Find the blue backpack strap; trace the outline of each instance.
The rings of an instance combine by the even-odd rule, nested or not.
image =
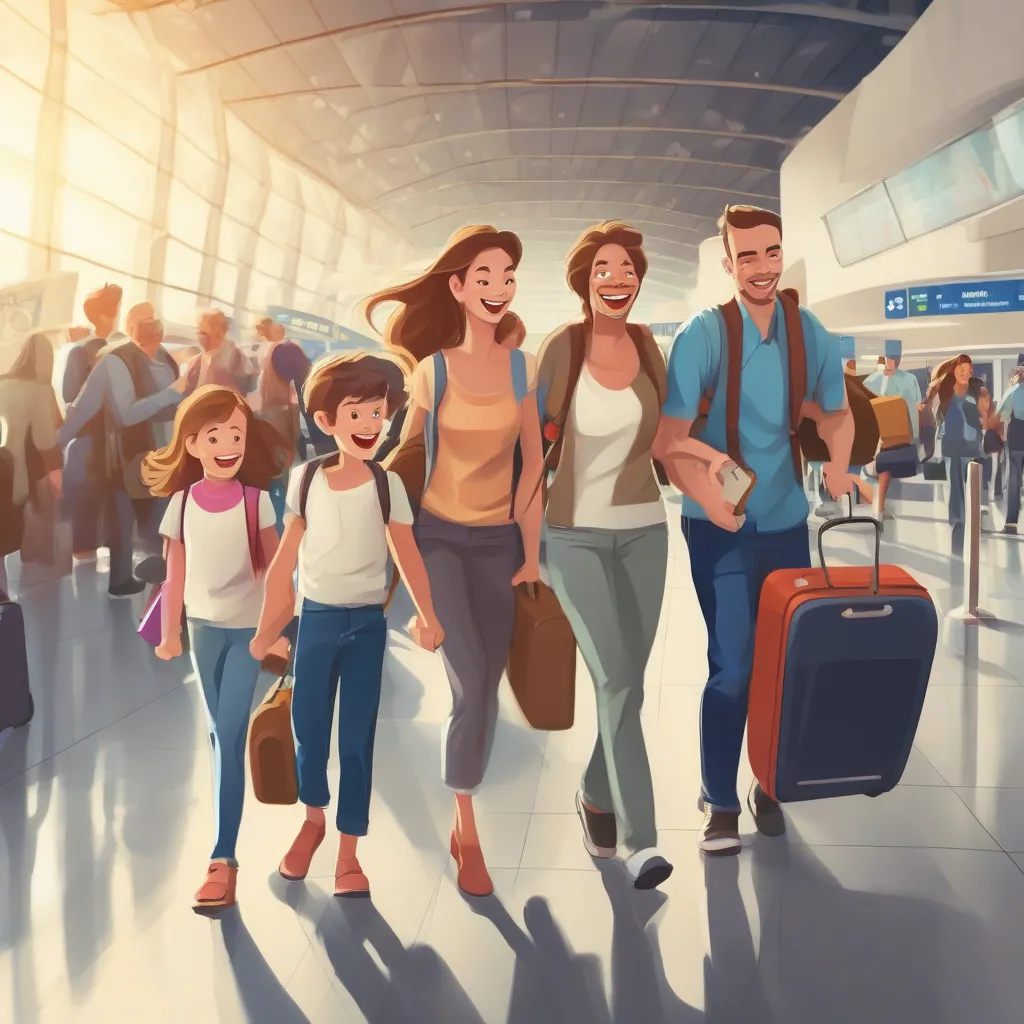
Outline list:
[[[433,385],[432,406],[431,410],[428,414],[424,432],[425,442],[425,464],[424,491],[430,478],[437,451],[439,438],[438,416],[439,410],[447,385],[447,366],[442,351],[437,351],[432,357],[434,377]]]
[[[519,349],[511,351],[511,368],[513,391],[517,404],[521,404],[528,394],[528,387],[527,366],[524,353]]]

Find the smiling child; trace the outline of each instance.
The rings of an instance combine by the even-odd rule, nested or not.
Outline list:
[[[275,518],[267,487],[279,472],[285,456],[283,442],[271,426],[255,419],[242,397],[232,389],[210,385],[198,388],[177,410],[171,444],[146,456],[141,473],[155,497],[171,498],[159,530],[165,539],[167,578],[161,598],[162,640],[155,653],[166,660],[182,655],[181,624],[183,606],[187,617],[192,660],[206,703],[213,747],[216,837],[206,880],[195,896],[196,911],[234,904],[237,867],[235,848],[241,819],[245,786],[244,756],[249,715],[261,665],[249,653],[262,606],[265,567],[278,548]]]
[[[361,352],[348,352],[323,358],[312,369],[304,387],[304,402],[318,428],[335,439],[337,453],[293,469],[288,489],[285,528],[280,547],[270,567],[260,627],[250,649],[254,658],[261,661],[293,614],[294,600],[292,581],[297,563],[302,601],[296,645],[292,707],[300,801],[306,805],[306,819],[280,866],[281,875],[291,881],[303,880],[326,833],[325,809],[330,801],[327,766],[333,707],[338,689],[338,739],[340,775],[336,821],[340,836],[334,894],[349,897],[369,896],[369,884],[356,857],[357,839],[367,834],[374,740],[388,630],[384,608],[389,592],[388,549],[419,613],[411,633],[418,644],[433,652],[444,639],[432,606],[426,571],[413,536],[413,514],[402,481],[373,462],[386,423],[406,401],[404,373],[395,361]]]

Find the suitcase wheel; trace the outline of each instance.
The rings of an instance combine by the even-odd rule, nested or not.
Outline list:
[[[29,707],[27,717],[21,722],[16,725],[15,728],[20,728],[29,724],[33,719],[35,710],[34,705],[34,700],[31,694],[29,696]]]
[[[874,791],[864,794],[871,798],[876,798],[883,795],[883,791]]]

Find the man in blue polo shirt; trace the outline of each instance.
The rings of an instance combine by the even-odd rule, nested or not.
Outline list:
[[[723,317],[715,308],[698,313],[675,337],[669,361],[669,387],[654,451],[683,493],[683,528],[689,550],[693,582],[708,629],[709,674],[700,709],[703,826],[700,848],[713,856],[740,852],[737,775],[745,726],[759,594],[764,578],[775,569],[809,567],[808,505],[791,447],[787,330],[777,290],[783,267],[781,218],[767,210],[728,206],[719,224],[725,249],[723,265],[735,282],[743,330],[738,432],[740,454],[756,480],[740,519],[723,494],[722,476],[733,467],[727,455],[726,374],[720,374],[727,339]],[[814,419],[832,458],[821,468],[825,486],[834,501],[851,492],[856,482],[848,470],[855,426],[846,399],[843,367],[838,342],[809,311],[801,309],[808,382],[801,415]],[[747,800],[759,832],[777,837],[786,831],[781,808],[754,784]],[[699,441],[690,436],[703,397],[714,392]],[[721,455],[708,460],[706,445]]]

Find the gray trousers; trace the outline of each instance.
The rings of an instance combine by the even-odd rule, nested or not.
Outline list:
[[[583,780],[583,797],[591,807],[616,814],[620,842],[632,852],[657,846],[657,833],[651,773],[641,724],[645,671],[657,629],[665,587],[668,551],[668,525],[617,531],[579,528],[548,528],[547,557],[552,586],[571,625],[595,687],[598,727],[597,741]]]
[[[452,694],[453,708],[442,732],[442,777],[446,786],[458,793],[472,793],[482,781],[489,760],[498,710],[498,688],[508,660],[514,621],[514,593],[511,580],[522,564],[522,544],[518,524],[471,527],[449,522],[422,510],[416,519],[415,534],[429,577],[433,602],[445,639],[441,650]]]

